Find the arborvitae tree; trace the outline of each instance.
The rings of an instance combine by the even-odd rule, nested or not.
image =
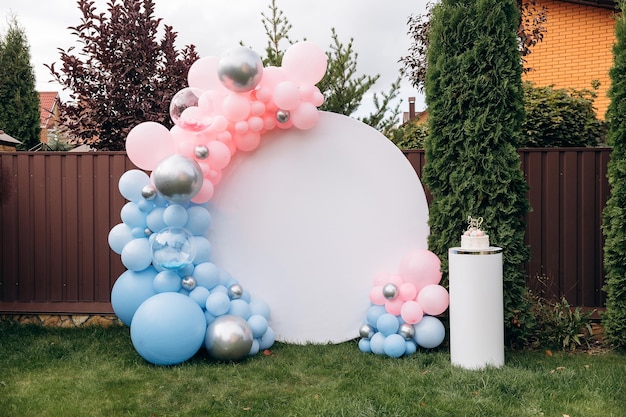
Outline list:
[[[335,28],[331,28],[332,45],[326,53],[328,60],[327,72],[317,86],[325,97],[325,102],[319,109],[350,116],[359,108],[365,95],[375,84],[381,75],[359,75],[357,69],[358,54],[353,48],[353,38],[346,45],[340,41]],[[292,26],[282,10],[276,5],[276,0],[272,0],[268,8],[270,13],[261,13],[262,21],[267,37],[267,44],[265,50],[266,56],[262,58],[264,65],[280,66],[285,51],[294,41],[288,36]],[[400,112],[400,103],[394,108],[390,108],[390,104],[399,94],[400,76],[392,85],[389,91],[380,95],[374,94],[373,99],[375,110],[361,120],[367,124],[386,134],[393,130],[398,121],[398,116]]]
[[[505,328],[507,340],[512,344],[518,343],[523,328],[518,327],[526,291],[524,274],[520,265],[528,259],[529,250],[524,244],[524,216],[530,208],[526,196],[527,186],[522,174],[517,148],[524,112],[523,94],[521,77],[522,71],[517,35],[519,12],[515,0],[443,0],[433,8],[426,82],[426,100],[428,105],[430,135],[425,144],[426,159],[423,180],[434,196],[429,218],[431,233],[428,240],[429,248],[441,258],[443,273],[448,274],[448,248],[458,246],[468,216],[484,217],[484,225],[492,244],[503,248]]]
[[[175,49],[176,32],[169,26],[165,26],[162,40],[157,39],[161,19],[154,17],[154,0],[114,0],[108,3],[108,14],[97,12],[92,0],[78,0],[78,6],[82,14],[81,23],[70,29],[82,45],[80,50],[60,50],[62,66],[56,69],[54,62],[49,68],[54,78],[70,92],[71,102],[60,106],[61,123],[68,128],[75,142],[86,143],[98,149],[122,151],[128,131],[141,122],[154,121],[170,127],[169,107],[171,99],[175,93],[187,85],[187,73],[190,66],[199,58],[193,45],[185,47],[181,52]]]
[[[612,149],[611,157],[608,167],[608,178],[611,189],[611,193],[603,213],[603,230],[605,238],[604,255],[604,261],[606,276],[605,290],[607,294],[606,305],[606,313],[603,319],[606,340],[616,348],[626,349],[626,226],[626,140],[626,86],[623,81],[626,74],[626,17],[622,14],[617,18],[615,27],[616,41],[613,48],[614,62],[610,71],[611,85],[608,94],[611,100],[607,112],[607,119],[609,127],[608,142]],[[620,1],[621,10],[625,10],[626,2]]]
[[[12,17],[8,22],[8,27],[5,34],[0,37],[0,128],[8,134],[22,142],[17,149],[28,150],[40,143],[40,123],[39,96],[36,90],[35,76],[30,60],[30,51],[25,31],[20,27],[16,18]]]

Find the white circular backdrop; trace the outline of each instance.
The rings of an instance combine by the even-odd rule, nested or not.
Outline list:
[[[266,300],[271,310],[271,325],[278,341],[293,343],[338,343],[358,337],[358,330],[370,305],[369,296],[376,275],[380,273],[396,273],[401,259],[412,249],[427,249],[428,224],[428,207],[420,180],[402,152],[378,131],[354,119],[338,114],[321,112],[319,122],[311,130],[277,129],[263,135],[260,147],[249,153],[239,152],[226,170],[211,202],[213,227],[209,234],[215,263],[227,271],[256,297]]]

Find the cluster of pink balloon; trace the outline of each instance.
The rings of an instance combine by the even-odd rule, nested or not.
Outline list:
[[[398,357],[415,353],[418,346],[429,349],[440,345],[446,336],[444,326],[436,316],[444,312],[449,306],[449,295],[446,289],[439,284],[442,274],[440,270],[440,259],[433,253],[424,249],[409,252],[402,260],[397,274],[384,274],[376,277],[374,286],[370,292],[371,305],[367,312],[366,320],[359,330],[360,337],[359,347],[362,352]]]
[[[274,333],[269,324],[269,306],[261,300],[253,298],[240,284],[211,261],[211,245],[206,236],[212,220],[207,205],[222,174],[237,151],[253,151],[258,145],[262,134],[275,128],[309,129],[315,125],[319,116],[317,107],[323,103],[323,96],[315,85],[324,75],[327,63],[325,53],[311,42],[301,42],[291,46],[284,55],[281,67],[263,67],[260,57],[249,48],[235,47],[220,57],[207,57],[194,62],[188,73],[189,86],[179,91],[171,100],[170,115],[175,125],[171,130],[158,123],[146,122],[135,126],[126,137],[126,150],[131,161],[139,168],[127,171],[119,180],[119,191],[128,201],[121,210],[122,222],[111,229],[108,239],[111,249],[118,254],[127,270],[115,282],[111,295],[113,309],[122,322],[130,326],[132,342],[140,355],[151,363],[168,365],[182,362],[190,358],[204,345],[211,356],[219,360],[238,360],[268,348],[274,343]]]
[[[281,67],[263,67],[260,57],[251,49],[241,46],[230,49],[220,57],[203,57],[192,65],[188,73],[188,86],[175,94],[170,104],[170,116],[175,125],[169,130],[163,125],[152,122],[141,123],[130,131],[126,140],[127,155],[137,167],[153,172],[154,186],[166,197],[201,203],[209,201],[221,178],[223,169],[228,166],[234,154],[239,151],[251,151],[259,146],[262,134],[276,128],[285,129],[289,128],[310,129],[317,123],[319,116],[318,107],[323,103],[324,97],[315,85],[324,76],[327,66],[327,57],[319,47],[310,42],[299,42],[289,47],[284,54]],[[182,184],[171,179],[171,171],[162,164],[186,167],[187,180]],[[177,163],[168,162],[175,154]]]

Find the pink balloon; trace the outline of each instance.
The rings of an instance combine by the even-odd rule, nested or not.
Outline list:
[[[164,126],[155,122],[144,122],[135,126],[128,134],[126,140],[126,149],[129,159],[139,168],[146,170],[151,170],[155,169],[159,162],[166,157],[171,155],[176,152],[177,147],[169,130]]]
[[[418,302],[414,301],[408,301],[403,304],[400,313],[401,317],[406,323],[411,324],[415,324],[419,322],[423,317],[424,312],[422,308]]]
[[[302,102],[299,106],[291,111],[291,119],[293,124],[296,128],[304,130],[309,129],[316,125],[319,119],[319,112],[317,108],[312,104],[307,102]]]
[[[402,259],[399,268],[399,274],[405,281],[413,284],[417,288],[418,292],[427,285],[432,284],[437,284],[440,282],[442,275],[440,268],[440,260],[434,253],[426,249],[419,249],[411,252]]]
[[[212,141],[207,144],[207,146],[209,153],[207,160],[212,168],[220,170],[224,168],[229,164],[231,157],[231,153],[227,145],[219,141]]]
[[[378,285],[373,287],[370,291],[369,297],[372,304],[379,305],[385,305],[385,304],[387,300],[384,296],[383,293],[382,286]]]
[[[272,98],[277,107],[283,110],[291,110],[296,108],[300,103],[300,95],[299,90],[296,84],[287,80],[276,85]]]
[[[190,200],[193,202],[199,204],[205,203],[211,199],[214,193],[214,184],[210,181],[205,179],[203,182],[199,192]]]
[[[264,103],[270,100],[272,96],[275,86],[279,83],[286,80],[286,75],[282,69],[278,67],[273,66],[269,66],[263,69],[263,77],[261,81],[254,92],[256,99]]]
[[[306,41],[293,44],[285,51],[282,61],[282,67],[291,79],[298,84],[309,84],[314,85],[322,79],[327,69],[327,57],[323,50],[317,45],[311,42]]]
[[[243,134],[247,133],[249,129],[249,125],[247,121],[242,120],[237,122],[236,122],[234,126],[234,129],[236,133]]]
[[[266,107],[266,106],[263,102],[259,101],[254,101],[250,103],[251,116],[261,116],[265,113]]]
[[[208,56],[199,59],[193,63],[189,69],[187,78],[189,86],[203,90],[226,90],[220,81],[217,72],[217,66],[219,61],[219,57],[213,56]]]
[[[246,96],[234,93],[232,93],[227,95],[224,99],[222,103],[222,108],[224,116],[229,120],[234,122],[241,121],[245,120],[250,114],[250,99]]]
[[[233,141],[238,149],[242,151],[251,151],[255,149],[259,146],[260,142],[260,133],[256,132],[249,131],[248,133],[244,134],[235,134],[233,137]]]
[[[405,302],[401,298],[397,297],[395,299],[391,300],[386,300],[385,305],[385,310],[389,313],[395,315],[400,315],[402,307]]]
[[[449,302],[449,295],[447,290],[442,285],[431,284],[423,287],[417,296],[417,301],[421,306],[424,312],[424,313],[435,316],[441,314],[448,308]]]
[[[263,118],[257,116],[253,116],[248,119],[248,126],[250,130],[257,132],[261,132],[264,128],[264,122]]]
[[[211,125],[212,121],[210,115],[206,113],[200,108],[196,106],[197,107],[189,107],[185,109],[175,123],[183,129],[194,132],[202,131],[206,129]]]
[[[207,174],[206,178],[209,179],[214,186],[218,184],[221,180],[222,178],[222,174],[221,170],[213,169],[212,168],[208,174]]]
[[[415,299],[417,295],[417,289],[413,284],[409,283],[404,283],[400,285],[399,290],[399,297],[406,301],[412,300],[416,300]]]
[[[374,278],[374,284],[377,285],[383,286],[386,284],[391,282],[391,274],[387,273],[378,273]]]

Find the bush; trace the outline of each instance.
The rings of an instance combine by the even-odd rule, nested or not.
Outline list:
[[[408,122],[391,131],[389,139],[400,149],[423,149],[427,136],[428,138],[429,130],[426,123],[420,123]]]
[[[529,83],[524,83],[524,96],[526,115],[522,127],[522,135],[520,147],[563,147],[596,146],[600,143],[606,142],[606,123],[597,118],[593,105],[596,93],[590,90],[556,89],[551,86],[545,87],[536,87]]]

